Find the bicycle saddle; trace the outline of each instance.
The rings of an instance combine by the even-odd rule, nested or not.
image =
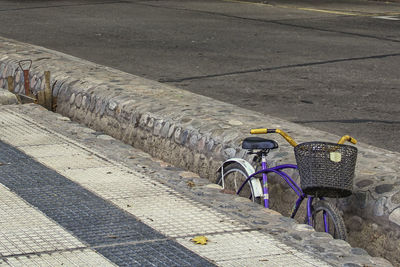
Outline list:
[[[262,138],[258,137],[247,137],[249,138],[245,138],[242,143],[242,148],[245,149],[273,149],[278,148],[278,144],[276,141]]]

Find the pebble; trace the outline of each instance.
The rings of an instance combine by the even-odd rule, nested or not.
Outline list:
[[[400,208],[398,208],[391,212],[391,214],[389,216],[389,220],[394,223],[400,226]]]
[[[71,121],[71,119],[67,117],[61,116],[63,117],[57,117],[57,120],[64,121]]]
[[[99,135],[98,134],[97,139],[104,140],[116,140],[114,138],[108,135]]]
[[[208,184],[204,186],[207,188],[216,189],[222,190],[222,186],[215,184]]]
[[[230,125],[237,126],[243,125],[244,124],[240,121],[236,120],[229,120],[228,122]]]

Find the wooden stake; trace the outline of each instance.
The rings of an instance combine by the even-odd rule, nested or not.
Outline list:
[[[14,93],[14,78],[12,76],[8,76],[7,78],[8,84],[8,91]]]
[[[52,111],[56,111],[57,109],[57,97],[58,96],[52,98],[53,101],[52,104]]]
[[[35,103],[37,102],[36,98],[28,96],[21,94],[17,94],[17,97],[20,103],[25,104],[31,103]]]
[[[45,98],[45,94],[43,90],[39,91],[37,93],[38,104],[42,106],[45,106],[46,104]]]
[[[52,91],[50,85],[50,71],[45,71],[45,88],[44,93],[45,97],[45,108],[49,109],[47,110],[52,110]]]

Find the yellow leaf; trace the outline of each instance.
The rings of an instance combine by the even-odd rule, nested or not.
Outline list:
[[[196,184],[192,181],[187,181],[187,186],[191,188],[193,188],[195,185]]]
[[[196,243],[197,244],[206,245],[208,240],[205,236],[197,236],[192,239],[191,240],[191,241]]]

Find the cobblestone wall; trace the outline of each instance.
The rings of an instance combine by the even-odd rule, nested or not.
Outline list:
[[[159,158],[197,173],[212,180],[216,178],[215,172],[223,160],[232,157],[249,158],[240,147],[241,140],[248,135],[249,129],[257,127],[282,128],[295,137],[298,142],[317,140],[336,142],[339,137],[325,132],[315,130],[265,115],[253,112],[132,75],[39,47],[31,46],[0,38],[2,53],[0,57],[0,88],[7,88],[6,76],[15,76],[15,92],[23,92],[23,75],[16,62],[23,59],[33,59],[30,80],[34,93],[44,89],[44,70],[51,70],[51,84],[53,88],[53,95],[58,97],[58,112],[143,150]],[[392,260],[396,265],[400,265],[400,181],[398,175],[400,160],[399,153],[392,152],[363,144],[358,144],[359,153],[356,172],[355,194],[339,203],[344,211],[349,230],[350,244],[357,246],[363,246],[373,255],[381,255]],[[292,148],[277,136],[270,136],[280,142],[280,151],[270,154],[270,164],[277,164],[283,162],[294,162]],[[287,192],[286,187],[278,183],[275,187],[275,192]],[[285,207],[277,206],[278,210],[282,212]]]

